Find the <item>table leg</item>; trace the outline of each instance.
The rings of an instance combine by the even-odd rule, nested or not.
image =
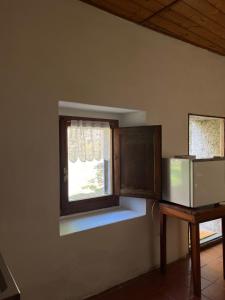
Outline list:
[[[223,217],[222,220],[222,232],[223,248],[223,274],[225,280],[225,217]]]
[[[167,254],[166,235],[166,228],[167,216],[164,214],[160,212],[160,269],[162,273],[164,273],[166,272]]]
[[[194,288],[194,294],[198,296],[202,295],[201,294],[201,287],[200,260],[200,248],[199,229],[199,224],[192,224],[191,222],[190,227],[191,247],[191,253],[192,265],[192,269]]]

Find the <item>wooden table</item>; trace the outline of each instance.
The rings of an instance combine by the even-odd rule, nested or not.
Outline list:
[[[161,202],[160,205],[160,253],[161,263],[160,261],[161,272],[166,272],[166,224],[167,216],[175,217],[182,220],[187,221],[190,225],[191,254],[192,268],[192,272],[194,288],[194,294],[200,297],[201,293],[201,282],[200,259],[200,249],[199,226],[200,223],[220,218],[222,219],[222,226],[223,248],[223,274],[225,280],[225,206],[221,205],[214,205],[209,207],[197,208],[190,208],[175,204],[167,202]]]

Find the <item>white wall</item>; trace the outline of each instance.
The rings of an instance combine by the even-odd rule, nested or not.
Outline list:
[[[90,118],[91,118],[110,119],[119,121],[121,117],[121,114],[111,112],[111,113],[99,111],[94,111],[86,109],[86,110],[64,107],[66,106],[59,106],[59,111],[58,109],[59,115],[66,116],[76,116]]]
[[[140,218],[60,238],[58,225],[59,207],[58,100],[63,100],[146,110],[148,124],[163,124],[163,155],[170,155],[187,153],[188,145],[187,113],[225,115],[224,97],[225,93],[225,61],[223,57],[192,46],[146,29],[98,10],[76,0],[0,0],[0,21],[1,37],[0,58],[0,97],[1,101],[0,120],[1,155],[0,224],[0,248],[12,269],[23,294],[22,299],[71,299],[81,299],[86,296],[98,292],[146,271],[158,263],[159,251],[158,220],[152,222],[150,216]],[[169,220],[169,245],[168,254],[171,261],[185,254],[187,240],[185,227],[178,222]]]

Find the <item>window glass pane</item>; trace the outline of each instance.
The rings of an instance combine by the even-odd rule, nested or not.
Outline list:
[[[224,119],[220,118],[216,118],[199,116],[189,116],[189,154],[194,155],[198,158],[211,158],[215,156],[224,156]]]
[[[112,194],[111,173],[111,157],[112,153],[111,136],[111,130],[108,123],[85,121],[76,121],[67,128],[68,146],[68,191],[69,201],[83,200],[84,199],[99,197]]]
[[[222,236],[221,219],[216,219],[216,220],[205,222],[200,224],[200,242],[203,243],[207,242]]]

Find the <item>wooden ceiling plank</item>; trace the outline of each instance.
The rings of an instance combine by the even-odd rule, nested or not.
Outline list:
[[[223,0],[208,0],[209,3],[225,14],[225,1]]]
[[[193,33],[194,33],[220,47],[224,49],[225,51],[225,39],[223,39],[203,27],[200,26],[191,20],[176,12],[171,9],[164,11],[159,15],[161,16],[171,21],[172,21],[178,25],[184,27]]]
[[[166,29],[166,31],[171,33],[171,34],[179,36],[182,40],[189,41],[201,47],[207,48],[217,52],[221,54],[225,54],[225,50],[222,48],[215,45],[209,41],[202,38],[201,37],[178,25],[173,22],[163,18],[157,15],[156,15],[144,25],[149,26],[147,25],[152,24],[158,26],[159,28]]]
[[[225,52],[220,52],[220,50],[208,48],[209,47],[203,47],[205,46],[196,43],[196,42],[188,40],[188,41],[181,36],[175,33],[172,33],[167,30],[164,28],[162,28],[154,24],[151,24],[149,21],[149,24],[145,27],[147,27],[155,31],[166,35],[182,41],[186,43],[191,44],[193,45],[209,51],[214,53],[219,54],[223,56],[225,56]]]
[[[136,4],[141,6],[146,9],[152,11],[154,13],[155,13],[163,8],[163,5],[162,5],[158,2],[154,0],[148,1],[150,0],[130,0],[135,3],[136,3]]]
[[[214,6],[210,4],[207,0],[183,0],[184,2],[193,8],[197,10],[203,15],[209,18],[219,24],[225,27],[225,14],[219,10]]]
[[[176,12],[195,22],[197,24],[201,26],[210,31],[216,35],[224,39],[225,39],[225,32],[224,28],[220,25],[219,25],[210,19],[204,16],[195,9],[183,2],[177,2],[171,9]]]
[[[121,0],[81,0],[84,2],[95,6],[106,11],[116,15],[138,23],[155,13],[145,8],[131,1],[127,0],[119,1]]]
[[[163,6],[165,6],[163,7],[169,6],[175,2],[174,0],[155,0],[162,5]]]
[[[149,19],[150,19],[156,15],[160,14],[163,11],[168,9],[173,5],[179,1],[181,0],[161,0],[159,1],[167,3],[167,5],[165,4],[163,4],[161,9],[160,10],[156,12],[152,15],[145,19],[143,22],[144,23]]]

